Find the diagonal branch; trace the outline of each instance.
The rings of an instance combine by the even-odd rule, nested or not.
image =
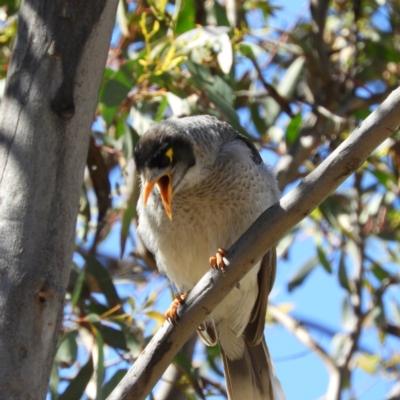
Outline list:
[[[240,280],[251,268],[283,235],[304,218],[316,207],[350,175],[362,165],[370,153],[400,126],[400,88],[393,92],[379,108],[373,113],[326,159],[293,190],[280,201],[263,213],[255,222],[234,244],[226,254],[230,264],[224,276],[219,276],[217,272],[210,270],[192,290],[179,311],[180,317],[178,326],[173,326],[165,322],[127,374],[110,396],[109,400],[133,399],[137,400],[145,399],[175,355],[192,333],[226,295],[234,288]]]
[[[290,332],[301,342],[310,349],[318,355],[324,363],[330,373],[331,373],[337,370],[337,367],[334,361],[318,343],[316,343],[312,336],[309,332],[304,325],[303,325],[297,320],[286,313],[282,312],[278,307],[269,303],[268,306],[268,313],[278,322],[282,325]]]

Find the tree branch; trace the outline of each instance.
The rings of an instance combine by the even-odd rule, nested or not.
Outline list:
[[[362,165],[370,153],[390,135],[400,125],[400,88],[393,92],[383,104],[373,113],[326,159],[293,190],[273,206],[266,210],[244,234],[230,248],[226,256],[230,263],[224,276],[220,276],[216,271],[210,270],[192,290],[179,311],[180,318],[177,327],[165,322],[152,339],[149,344],[124,378],[110,396],[108,400],[127,399],[143,400],[157,382],[179,349],[205,318],[231,290],[239,290],[234,288],[240,280],[252,267],[283,235],[304,218],[347,178]]]
[[[289,331],[301,342],[310,349],[318,355],[324,363],[330,373],[331,373],[337,370],[335,363],[332,358],[328,355],[324,349],[315,342],[312,336],[306,328],[297,320],[292,317],[286,313],[282,312],[279,308],[269,303],[268,306],[268,313],[278,322],[282,325]]]
[[[311,0],[310,9],[312,17],[312,33],[314,48],[313,52],[315,61],[318,66],[318,71],[322,79],[325,90],[327,91],[326,96],[332,97],[332,91],[328,91],[328,89],[332,88],[332,83],[331,66],[326,44],[324,40],[324,33],[326,18],[329,2],[328,0]]]

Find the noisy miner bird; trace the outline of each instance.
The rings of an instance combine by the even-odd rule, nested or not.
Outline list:
[[[252,142],[233,129],[230,125],[210,116],[197,116],[163,121],[154,125],[140,138],[135,150],[135,162],[142,181],[141,194],[138,203],[138,233],[147,247],[155,256],[159,270],[169,278],[180,293],[165,315],[172,321],[177,317],[176,309],[190,291],[208,270],[210,261],[214,269],[225,272],[224,249],[228,249],[249,227],[261,213],[277,201],[280,195],[275,177],[265,164]],[[285,398],[279,381],[276,375],[263,334],[264,330],[267,300],[274,282],[276,267],[276,253],[274,247],[251,270],[216,308],[198,330],[199,335],[208,346],[219,343],[223,361],[229,400],[280,400]]]

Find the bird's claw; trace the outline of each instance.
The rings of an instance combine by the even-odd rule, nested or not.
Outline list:
[[[228,264],[226,259],[224,256],[226,255],[226,251],[224,249],[218,248],[218,250],[215,256],[211,257],[210,257],[209,261],[211,265],[212,268],[217,271],[224,276],[225,272],[225,268]]]
[[[165,313],[166,320],[172,324],[177,326],[178,316],[177,310],[179,306],[179,305],[183,303],[189,292],[187,292],[183,294],[174,294],[175,298]]]

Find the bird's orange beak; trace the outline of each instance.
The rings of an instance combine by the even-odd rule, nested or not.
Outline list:
[[[160,190],[161,197],[166,213],[171,221],[172,219],[172,205],[171,207],[172,199],[172,186],[170,174],[166,174],[160,178],[156,181],[152,182],[145,182],[144,187],[143,197],[144,205],[146,206],[148,198],[156,183]]]

